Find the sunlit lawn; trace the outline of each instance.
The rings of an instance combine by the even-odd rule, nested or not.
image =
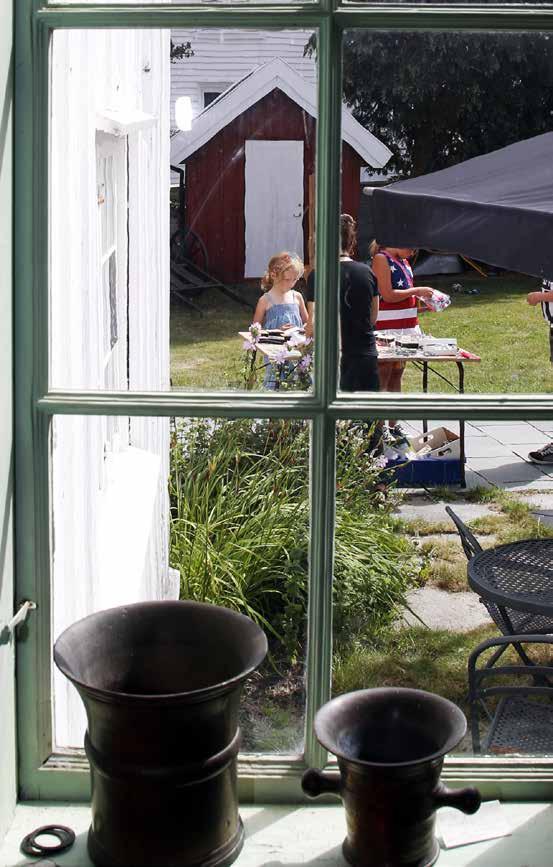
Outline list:
[[[530,308],[526,302],[526,293],[539,287],[539,280],[513,274],[485,279],[476,274],[465,273],[456,278],[449,275],[425,279],[429,284],[452,295],[452,305],[442,313],[424,313],[420,318],[423,331],[437,337],[456,337],[459,346],[481,356],[481,364],[466,364],[465,389],[472,392],[551,392],[553,388],[553,377],[549,356],[548,330],[539,308]],[[420,391],[420,375],[412,365],[407,365],[403,389]],[[460,282],[465,289],[479,288],[479,295],[454,294],[450,288],[453,282]],[[436,391],[448,389],[435,377],[428,382],[431,389]],[[439,371],[453,373],[452,366],[439,366]]]
[[[473,488],[468,495],[466,491],[434,489],[435,499],[441,499],[445,496],[455,510],[455,501],[469,498],[473,502],[485,502],[494,513],[470,520],[470,526],[483,548],[509,543],[523,539],[553,537],[553,529],[534,517],[530,504],[510,493],[499,488]],[[456,529],[451,521],[438,522],[419,519],[398,520],[398,529],[419,542],[419,551],[424,560],[420,575],[421,585],[429,585],[451,592],[466,591],[468,587],[467,580],[467,562]]]
[[[471,392],[553,392],[553,375],[549,357],[548,330],[539,308],[530,308],[525,301],[527,292],[539,287],[536,279],[513,274],[484,278],[473,272],[458,275],[444,275],[433,278],[424,278],[424,283],[452,294],[452,305],[443,313],[424,313],[421,317],[422,330],[437,337],[456,337],[460,346],[481,356],[481,364],[466,364],[465,389]],[[173,387],[207,389],[241,386],[243,354],[237,331],[246,329],[252,319],[248,310],[217,292],[212,291],[194,301],[206,312],[203,317],[174,301],[171,310],[171,373]],[[404,390],[421,391],[421,374],[408,364],[404,380]],[[480,295],[454,294],[450,286],[459,281],[465,289],[478,288]],[[241,290],[253,306],[259,295],[255,287]],[[431,378],[430,386],[433,391],[448,390],[439,379]],[[456,374],[452,365],[443,365],[438,369],[450,375]]]
[[[260,293],[255,289],[245,288],[240,291],[252,305],[252,311],[214,290],[210,290],[200,297],[194,298],[194,303],[204,311],[204,317],[173,299],[171,305],[171,378],[173,388],[196,389],[220,389],[228,387],[240,387],[242,383],[241,372],[244,355],[238,331],[247,329],[252,320],[253,307]]]

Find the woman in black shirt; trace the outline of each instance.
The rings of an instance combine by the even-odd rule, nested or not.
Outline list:
[[[378,315],[379,298],[376,280],[369,266],[352,260],[351,256],[356,244],[356,227],[353,218],[347,214],[342,214],[340,218],[341,243],[340,264],[340,286],[339,305],[341,344],[340,391],[379,391],[379,384],[377,354],[373,327]],[[315,282],[315,275],[312,271],[308,278],[306,298],[311,326],[313,326]]]

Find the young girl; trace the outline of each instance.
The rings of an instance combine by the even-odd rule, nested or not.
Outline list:
[[[261,323],[264,329],[287,329],[294,326],[301,327],[307,320],[308,316],[306,307],[301,293],[292,289],[303,274],[304,266],[301,260],[295,255],[286,252],[282,252],[270,258],[266,272],[260,281],[263,294],[258,303],[255,311],[253,321]],[[275,371],[273,365],[267,365],[264,383],[265,387],[274,389],[276,385]]]

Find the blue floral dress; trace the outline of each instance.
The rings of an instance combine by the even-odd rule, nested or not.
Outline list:
[[[266,311],[263,323],[263,329],[274,329],[281,328],[285,325],[290,325],[302,327],[302,323],[299,304],[295,301],[291,303],[272,304]],[[265,388],[273,390],[277,388],[276,370],[274,365],[267,365],[265,372],[264,383]],[[284,377],[293,369],[291,364],[287,363],[285,367]]]

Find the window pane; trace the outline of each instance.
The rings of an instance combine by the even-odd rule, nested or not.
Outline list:
[[[535,3],[530,4],[529,0],[519,0],[519,2],[502,2],[500,6],[509,7],[522,7],[530,5],[550,6],[550,0],[539,0]],[[484,6],[490,4],[495,5],[492,0],[460,0],[460,2],[454,4],[461,6]],[[348,5],[355,3],[355,5],[362,5],[369,0],[343,0]],[[451,5],[451,0],[437,0],[436,5]],[[401,4],[411,3],[412,6],[412,0],[400,0]],[[374,0],[377,4],[385,1],[383,0]],[[423,4],[431,1],[429,0],[423,0]]]
[[[553,709],[549,689],[536,694],[535,687],[547,687],[553,669],[532,676],[528,661],[548,667],[552,665],[553,599],[549,564],[553,548],[553,423],[529,421],[472,421],[465,424],[466,488],[461,488],[462,472],[459,422],[430,420],[426,436],[421,422],[400,421],[406,438],[392,438],[382,422],[371,426],[355,422],[337,423],[337,494],[334,596],[333,695],[371,687],[410,687],[432,692],[454,701],[478,727],[470,731],[455,751],[464,755],[481,752],[499,755],[551,753],[546,736]],[[479,682],[475,678],[469,701],[469,655],[485,641],[514,633],[543,633],[543,641],[522,644],[526,657],[521,658],[512,643]],[[522,696],[507,692],[482,696],[482,688],[534,687]],[[494,644],[478,657],[476,671],[482,671],[502,644]],[[466,554],[448,507],[460,521],[467,548]],[[515,666],[511,673],[498,674],[500,666]]]
[[[549,331],[553,316],[546,303],[543,317],[537,292],[551,287],[553,260],[548,239],[553,181],[550,165],[553,106],[553,56],[548,33],[377,32],[358,29],[344,33],[344,99],[360,128],[356,155],[344,145],[343,176],[350,170],[351,183],[343,186],[342,211],[355,219],[357,231],[344,253],[373,267],[380,301],[376,329],[380,390],[481,393],[552,392]],[[342,349],[345,361],[374,354],[369,310],[375,287],[367,271],[343,259],[342,315]],[[359,157],[359,142],[375,147],[379,142],[381,162]],[[345,383],[345,390],[371,390],[369,375]],[[347,166],[355,156],[355,172]]]
[[[308,492],[309,425],[305,422],[269,420],[176,419],[60,416],[52,420],[53,640],[68,626],[91,613],[134,602],[169,599],[195,600],[224,606],[252,617],[265,630],[271,649],[266,661],[245,685],[241,708],[242,751],[295,754],[303,749],[309,507]],[[54,742],[58,749],[82,746],[86,721],[81,701],[67,680],[54,669]]]
[[[70,6],[75,4],[82,5],[87,4],[94,5],[98,5],[98,0],[46,0],[47,4],[64,5]],[[104,6],[111,5],[117,5],[121,3],[121,0],[106,0],[99,5]],[[215,6],[220,5],[221,0],[204,0],[205,5]],[[178,3],[182,5],[182,3],[186,4],[195,2],[195,0],[168,0],[168,5],[172,2]],[[276,0],[279,3],[290,5],[300,2],[300,0]],[[225,0],[225,3],[237,3],[239,0]],[[268,3],[270,0],[259,0],[260,3]],[[309,2],[314,2],[314,0],[306,0]],[[302,3],[307,1],[301,0]]]
[[[181,30],[66,30],[53,33],[51,58],[50,207],[51,312],[50,383],[57,388],[137,390],[266,390],[311,388],[311,354],[305,329],[308,313],[304,296],[315,253],[316,58],[307,50],[314,35],[306,30],[260,31],[219,29]],[[269,334],[252,334],[249,329],[255,318]],[[69,130],[66,121],[68,110],[73,120]]]

